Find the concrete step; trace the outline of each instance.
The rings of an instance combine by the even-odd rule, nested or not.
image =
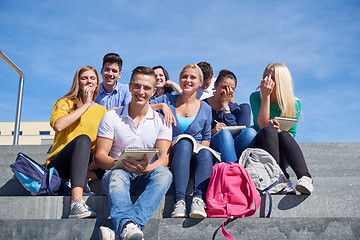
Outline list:
[[[345,173],[341,173],[337,170],[333,170],[335,174],[329,174],[324,176],[314,175],[313,173],[312,177],[314,186],[314,190],[313,194],[340,194],[355,193],[359,193],[360,185],[360,175],[354,176],[350,176]],[[9,166],[9,168],[4,171],[2,171],[4,175],[2,175],[3,181],[0,185],[0,196],[30,196],[30,192],[26,191],[14,175]],[[101,184],[100,180],[96,181],[92,181],[89,183],[90,189],[98,195],[101,195]],[[289,175],[294,187],[297,180],[295,176]],[[174,192],[171,188],[167,194],[174,194]],[[360,169],[354,168],[353,172],[357,171],[359,174]],[[188,193],[192,192],[191,191],[189,186]],[[8,174],[8,178],[3,176]],[[322,166],[318,167],[321,168]]]
[[[323,240],[334,239],[349,240],[360,239],[360,221],[356,218],[279,218],[275,219],[253,218],[246,218],[244,219],[236,219],[226,225],[226,231],[238,240],[243,240],[264,239],[271,240],[294,239],[312,239]],[[40,240],[44,239],[75,239],[80,240],[85,239],[98,240],[99,226],[107,226],[112,228],[112,224],[110,220],[89,219],[75,220],[0,220],[0,239],[36,239]],[[171,239],[182,240],[202,240],[206,239],[221,240],[225,240],[221,228],[224,219],[221,218],[203,219],[204,220],[190,219],[151,219],[143,230],[146,239],[157,240]]]
[[[329,193],[351,193],[358,192],[360,184],[360,155],[360,143],[304,143],[300,144],[307,162],[309,170],[313,177],[315,190],[314,194],[318,193],[322,194]],[[49,146],[23,146],[0,146],[0,166],[2,170],[0,177],[0,196],[9,196],[29,195],[15,179],[13,179],[13,174],[9,165],[15,161],[18,152],[23,152],[39,162],[44,164]],[[296,182],[296,178],[292,170],[287,168],[294,186]],[[100,193],[99,184],[94,184],[98,187],[94,188],[95,192]]]
[[[359,176],[358,172],[360,171],[360,143],[301,143],[300,146],[302,150],[311,175],[315,177],[342,177]]]
[[[346,162],[347,163],[356,163],[360,161],[360,143],[299,143],[305,157],[306,161],[309,165],[315,164],[321,162],[326,162],[330,164],[334,164]],[[3,164],[5,162],[11,164],[16,158],[17,152],[22,152],[32,157],[40,163],[44,163],[48,153],[50,146],[46,145],[19,145],[15,146],[11,145],[0,145],[0,164]],[[339,164],[338,168],[339,167],[344,164]]]
[[[358,193],[360,188],[360,175],[356,176],[334,176],[328,175],[330,176],[317,177],[319,176],[313,176],[314,191],[313,194],[337,194]],[[30,193],[26,190],[23,187],[14,175],[12,173],[11,177],[2,185],[0,185],[0,196],[30,196]],[[101,184],[100,179],[96,181],[92,181],[89,183],[90,189],[98,195],[101,195]],[[297,180],[295,176],[290,176],[290,177],[294,187]],[[174,194],[173,189],[170,189],[167,195]],[[190,186],[187,193],[190,193],[191,188]]]
[[[67,219],[70,213],[71,197],[69,196],[4,196],[0,198],[0,205],[2,206],[0,209],[0,219],[49,219]],[[109,219],[109,209],[107,196],[85,196],[83,198],[87,205],[91,207],[97,214],[97,219]],[[165,202],[165,198],[154,213],[152,218],[162,218]],[[135,201],[137,197],[133,197],[133,201]]]
[[[271,218],[320,218],[355,217],[360,218],[360,194],[319,194],[317,195],[272,195],[272,209]],[[64,219],[68,218],[70,207],[71,197],[67,196],[30,196],[28,197],[4,196],[0,198],[0,219]],[[83,198],[86,202],[97,214],[97,219],[107,219],[109,215],[108,201],[106,196],[92,196]],[[174,196],[168,195],[163,200],[151,218],[157,219],[163,218],[170,218],[174,202]],[[269,207],[269,196],[263,195],[259,209],[254,216],[258,218],[267,216]],[[191,198],[188,196],[187,203],[191,202]],[[190,209],[189,203],[186,209]],[[134,202],[137,197],[133,197]]]
[[[261,205],[254,218],[238,219],[226,225],[226,229],[236,239],[360,239],[360,185],[360,143],[301,143],[301,147],[313,178],[315,191],[312,195],[272,195],[273,203],[271,219],[265,219],[269,204],[268,198],[263,195]],[[112,227],[112,223],[108,218],[109,214],[107,196],[97,196],[85,197],[87,204],[97,212],[98,218],[77,220],[67,219],[69,213],[71,197],[57,196],[28,196],[29,194],[14,177],[9,165],[15,161],[18,152],[22,152],[44,164],[49,146],[0,146],[0,166],[2,170],[0,177],[0,239],[98,239],[98,228],[103,225]],[[170,190],[144,229],[145,239],[225,239],[219,227],[225,219],[169,219],[174,201],[173,191]],[[89,183],[92,190],[100,195],[100,181]],[[294,186],[296,182],[293,172],[289,169],[290,176]]]
[[[312,172],[315,191],[310,197],[298,196],[289,196],[279,195],[273,196],[274,203],[273,216],[290,217],[304,217],[308,216],[327,217],[359,217],[359,202],[355,196],[359,193],[360,185],[360,176],[356,173],[360,172],[360,144],[356,143],[307,143],[301,145],[309,167]],[[70,202],[69,197],[48,197],[14,198],[0,197],[0,201],[6,210],[25,207],[21,212],[29,212],[29,215],[24,214],[24,219],[31,217],[39,219],[43,218],[56,219],[64,218],[68,215]],[[31,196],[14,177],[9,165],[14,161],[18,152],[23,152],[31,156],[42,156],[45,160],[49,146],[0,146],[0,165],[3,170],[0,176],[0,196]],[[101,219],[108,217],[107,202],[104,197],[90,197],[89,203],[95,210],[99,208],[98,215]],[[170,189],[164,202],[164,217],[169,217],[171,213],[174,199],[172,189]],[[55,212],[43,213],[35,217],[36,209],[34,206],[42,206],[46,209],[57,209]],[[100,181],[94,181],[89,183],[91,188],[97,195],[100,195]],[[5,212],[0,215],[5,219],[10,219],[16,214],[6,214]],[[263,204],[263,210],[257,212],[258,216],[265,216],[264,202]],[[296,177],[290,176],[294,186],[296,182]],[[23,201],[27,202],[26,206],[20,206]],[[188,190],[188,195],[192,192]],[[346,205],[348,208],[344,209]]]

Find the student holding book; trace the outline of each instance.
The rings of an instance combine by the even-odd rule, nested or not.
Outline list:
[[[210,148],[220,152],[222,161],[229,163],[230,162],[237,162],[242,152],[247,148],[252,146],[255,140],[256,132],[253,128],[249,128],[250,124],[251,114],[250,104],[244,103],[239,105],[231,101],[237,82],[236,76],[230,70],[221,70],[216,80],[214,86],[214,96],[213,96],[202,101],[204,101],[209,104],[212,109],[212,128],[211,133],[212,135]],[[245,129],[238,130],[234,135],[228,130],[222,129],[227,126],[243,126]]]
[[[55,131],[54,143],[46,162],[48,168],[53,167],[58,171],[61,178],[71,179],[71,194],[72,198],[71,205],[70,218],[76,218],[95,217],[96,214],[87,206],[83,200],[83,189],[85,184],[86,178],[101,178],[103,171],[99,170],[94,163],[92,158],[95,148],[96,135],[99,124],[106,111],[105,107],[93,102],[99,91],[99,79],[98,74],[95,68],[90,66],[83,66],[76,71],[70,91],[63,97],[57,100],[53,107],[50,124]]]
[[[196,92],[198,88],[202,83],[203,77],[201,70],[197,65],[192,63],[185,66],[180,73],[179,84],[182,90],[182,95],[175,95],[165,94],[151,101],[154,104],[164,104],[169,106],[175,118],[176,122],[172,124],[173,134],[173,145],[171,149],[171,170],[173,174],[175,191],[176,202],[172,213],[172,217],[182,218],[187,216],[185,197],[190,175],[190,168],[194,168],[195,173],[194,182],[194,192],[189,216],[192,218],[202,218],[206,217],[205,206],[205,196],[207,189],[208,183],[212,173],[213,161],[212,153],[207,149],[202,149],[193,157],[193,149],[203,146],[209,147],[211,136],[211,107],[206,103],[196,99]],[[183,134],[189,135],[196,140],[196,146],[189,138],[185,138]],[[178,136],[183,137],[179,141]]]
[[[299,99],[294,96],[293,89],[293,83],[291,75],[287,67],[281,63],[271,63],[266,67],[259,87],[261,91],[253,92],[250,97],[250,102],[254,118],[254,127],[258,132],[254,146],[265,150],[271,154],[280,166],[288,181],[289,186],[291,186],[291,182],[285,166],[287,162],[295,173],[298,180],[296,184],[295,189],[300,192],[306,194],[310,194],[313,190],[313,183],[301,150],[294,138],[297,130],[297,123],[290,129],[286,131],[280,130],[280,126],[278,121],[273,118],[278,117],[293,118],[298,119],[301,112],[301,103]]]

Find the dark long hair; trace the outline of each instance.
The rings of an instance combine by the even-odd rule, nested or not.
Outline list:
[[[166,82],[168,79],[169,81],[169,75],[165,68],[159,65],[152,68],[154,70],[159,68],[162,69],[162,70],[164,74]],[[173,92],[174,89],[171,87],[166,87],[165,85],[164,89],[164,93],[169,93]]]
[[[237,79],[234,73],[226,69],[224,69],[220,71],[218,76],[215,82],[217,85],[225,78],[229,78],[235,81],[235,88],[237,85]]]

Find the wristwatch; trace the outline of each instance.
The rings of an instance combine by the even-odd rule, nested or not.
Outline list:
[[[222,110],[223,112],[228,111],[230,111],[230,107],[229,106],[225,106]]]

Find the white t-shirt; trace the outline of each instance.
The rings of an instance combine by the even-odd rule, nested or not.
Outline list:
[[[166,140],[171,142],[172,138],[172,129],[166,126],[163,116],[153,110],[150,106],[147,113],[136,129],[135,123],[128,113],[128,105],[120,109],[109,111],[105,114],[99,126],[97,137],[106,138],[114,141],[109,155],[115,159],[119,158],[121,151],[126,148],[146,148],[144,149],[155,148],[156,140]]]
[[[210,97],[213,96],[213,92],[214,84],[216,80],[216,78],[212,78],[211,82],[208,88],[204,89],[203,89],[200,87],[197,89],[196,98],[200,100],[202,100]]]

